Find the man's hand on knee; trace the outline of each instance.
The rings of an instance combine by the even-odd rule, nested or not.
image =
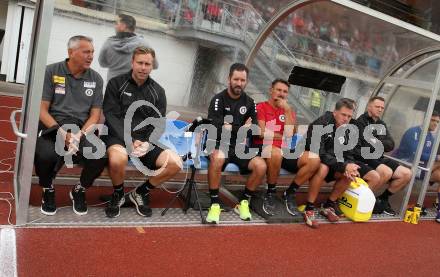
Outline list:
[[[144,142],[137,140],[136,139],[133,143],[133,151],[131,154],[136,157],[140,157],[144,156],[147,152],[149,145],[149,143],[148,142]]]

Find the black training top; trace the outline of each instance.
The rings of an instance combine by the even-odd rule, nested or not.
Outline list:
[[[371,124],[379,124],[384,126],[385,130],[379,130],[373,128],[372,135],[379,140],[383,144],[384,148],[384,152],[389,152],[393,150],[395,145],[394,141],[389,132],[385,122],[380,119],[376,121],[365,112],[356,120],[356,124],[359,129],[360,143],[362,147],[370,147],[375,142],[368,141],[364,138],[363,133],[366,127]]]
[[[213,97],[210,104],[208,112],[208,118],[212,120],[212,124],[217,128],[217,141],[220,141],[222,133],[222,127],[225,123],[230,123],[232,126],[231,137],[230,146],[235,146],[236,144],[237,134],[240,127],[244,125],[247,119],[251,118],[253,124],[257,124],[256,109],[256,105],[253,99],[244,92],[243,91],[239,99],[234,99],[228,95],[227,88]]]
[[[108,82],[104,99],[103,110],[106,120],[106,125],[109,129],[108,136],[117,139],[121,145],[125,145],[124,140],[124,119],[130,106],[137,101],[142,100],[147,102],[156,108],[156,109],[144,104],[140,107],[136,109],[133,115],[131,127],[131,134],[132,140],[149,141],[153,138],[150,138],[154,130],[154,141],[156,141],[165,130],[165,121],[167,102],[164,89],[155,81],[150,77],[140,86],[133,80],[131,71],[113,78]],[[141,123],[148,118],[146,126],[141,126]],[[151,120],[154,118],[162,118],[159,120]],[[155,121],[154,125],[151,125],[152,121]]]
[[[356,150],[359,146],[356,146],[351,150],[344,151],[343,156],[344,160],[343,162],[339,162],[336,157],[335,152],[335,143],[336,141],[336,146],[340,145],[347,145],[348,139],[348,131],[346,131],[343,137],[336,138],[336,122],[332,112],[328,111],[326,113],[311,123],[308,127],[307,133],[305,151],[311,151],[312,134],[314,126],[320,126],[324,127],[330,125],[332,126],[332,132],[322,135],[319,142],[319,151],[313,151],[318,153],[322,163],[334,168],[338,172],[343,173],[347,164],[356,161]],[[355,124],[355,120],[351,119],[350,124]]]

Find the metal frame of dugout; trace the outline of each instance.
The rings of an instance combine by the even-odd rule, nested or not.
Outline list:
[[[133,225],[165,225],[198,224],[193,220],[182,221],[178,216],[175,220],[146,222],[128,218],[117,221],[104,221],[96,214],[92,206],[90,216],[87,220],[68,219],[67,209],[61,209],[59,215],[65,219],[54,217],[43,220],[36,218],[36,207],[29,207],[29,202],[35,146],[35,139],[37,135],[38,115],[40,111],[40,104],[42,93],[44,75],[49,45],[49,41],[52,24],[55,0],[38,0],[36,4],[31,43],[30,55],[26,76],[26,82],[21,111],[20,125],[15,132],[18,136],[15,165],[14,184],[15,193],[16,221],[16,225]],[[275,14],[256,38],[254,45],[251,49],[246,60],[246,64],[250,65],[265,39],[280,21],[290,13],[302,7],[313,3],[324,2],[331,2],[353,10],[401,27],[412,32],[439,42],[440,36],[369,8],[347,0],[293,0]],[[435,101],[437,97],[440,84],[440,71],[438,67],[435,82],[432,86],[432,92],[428,107],[428,113],[433,111]],[[400,214],[402,215],[409,198],[414,182],[414,178],[408,188],[404,201],[401,206]],[[397,68],[423,52],[417,52],[405,58],[393,68]],[[417,169],[417,162],[420,158],[422,150],[419,146],[412,168],[413,174]],[[391,69],[385,80],[381,81],[373,94],[373,96],[384,83],[394,81],[388,78],[392,71]],[[391,218],[373,218],[373,220],[400,220],[402,216]],[[241,222],[233,219],[224,221],[225,224],[241,224]],[[419,201],[424,197],[427,184],[426,179],[423,183],[424,190],[419,197]],[[423,127],[425,128],[421,142],[426,136],[427,119],[425,119]],[[437,150],[439,142],[437,138],[434,149]],[[263,223],[256,217],[255,224]],[[430,175],[429,166],[425,171]],[[429,160],[431,166],[434,160]],[[122,218],[125,216],[123,212]]]

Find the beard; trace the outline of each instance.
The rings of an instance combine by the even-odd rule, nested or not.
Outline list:
[[[232,93],[233,94],[237,96],[240,96],[243,91],[243,88],[239,86],[235,86],[235,87],[230,86],[230,90]]]

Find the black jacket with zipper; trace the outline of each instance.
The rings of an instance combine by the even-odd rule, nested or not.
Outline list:
[[[382,143],[384,147],[384,152],[389,152],[394,149],[395,143],[389,131],[387,126],[383,120],[379,119],[376,121],[366,112],[357,118],[356,122],[358,129],[359,127],[360,141],[362,147],[372,147],[372,142],[366,140],[363,135],[364,130],[371,124],[377,124],[385,126],[383,132],[373,129],[372,135]]]
[[[150,77],[139,87],[132,77],[132,71],[127,73],[113,78],[107,84],[103,105],[103,110],[105,117],[105,124],[108,128],[108,136],[119,141],[120,145],[125,145],[124,140],[124,119],[130,106],[135,102],[141,100],[144,104],[135,110],[130,128],[132,141],[136,140],[156,142],[165,130],[165,120],[167,101],[164,89],[155,81]],[[141,124],[146,118],[149,123],[154,122],[154,124]],[[141,127],[138,124],[145,125]],[[147,101],[148,105],[145,104]],[[151,105],[155,107],[148,106]]]
[[[358,160],[357,155],[358,143],[354,148],[350,150],[344,151],[343,155],[344,161],[342,162],[338,161],[335,154],[335,142],[338,144],[342,144],[346,145],[348,140],[348,132],[346,131],[343,138],[336,138],[336,122],[332,112],[328,111],[325,114],[318,118],[314,121],[308,126],[305,149],[307,151],[311,151],[311,143],[312,139],[313,126],[320,125],[324,127],[332,124],[332,132],[322,135],[319,142],[319,151],[312,151],[313,152],[318,152],[322,163],[332,168],[336,171],[342,173],[345,171],[345,168],[348,163],[352,163]],[[350,124],[355,124],[355,120],[351,119]]]

